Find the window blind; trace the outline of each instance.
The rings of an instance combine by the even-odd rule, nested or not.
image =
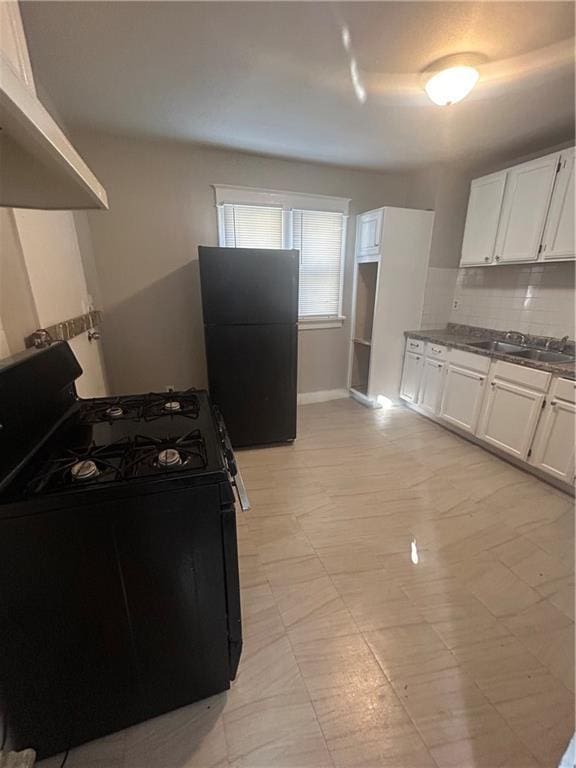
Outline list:
[[[219,244],[226,247],[297,249],[300,253],[299,302],[299,317],[304,318],[335,318],[340,317],[343,275],[343,254],[346,216],[341,212],[317,210],[291,207],[287,204],[273,205],[222,202],[218,206]]]
[[[282,229],[282,208],[276,207],[224,204],[222,208],[221,223],[221,245],[227,247],[250,248],[283,248]]]
[[[344,216],[340,213],[305,210],[293,210],[292,215],[292,247],[300,251],[300,264],[299,317],[319,316],[334,317],[340,314],[342,271],[342,255],[344,228]]]

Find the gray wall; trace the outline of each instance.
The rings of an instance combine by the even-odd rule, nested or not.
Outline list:
[[[133,392],[164,388],[168,383],[178,387],[205,386],[206,375],[196,246],[217,244],[216,212],[211,184],[242,185],[347,197],[352,198],[346,266],[344,314],[350,316],[352,263],[354,235],[354,213],[383,205],[406,206],[410,183],[409,175],[373,173],[317,164],[281,160],[187,144],[146,141],[100,134],[80,133],[75,136],[76,145],[109,192],[110,212],[89,212],[88,217],[102,308],[105,314],[103,346],[111,392]],[[299,392],[339,389],[346,386],[349,330],[347,321],[342,328],[300,331]]]
[[[5,331],[10,351],[13,354],[24,349],[24,339],[39,327],[39,321],[25,263],[22,249],[12,209],[0,208],[0,304]]]
[[[472,175],[470,170],[457,164],[451,165],[445,164],[431,166],[413,174],[408,196],[413,207],[435,209],[435,217],[431,245],[429,268],[458,267],[469,192],[469,187]]]

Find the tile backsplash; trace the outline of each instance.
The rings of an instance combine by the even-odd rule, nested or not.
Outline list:
[[[575,334],[575,262],[532,265],[502,265],[495,267],[466,268],[458,270],[450,317],[450,322],[505,330],[512,329],[525,333],[561,337],[568,334],[572,340]]]
[[[425,292],[421,326],[424,329],[435,329],[444,327],[451,320],[452,303],[459,269],[451,268],[438,268],[432,267],[428,269]]]

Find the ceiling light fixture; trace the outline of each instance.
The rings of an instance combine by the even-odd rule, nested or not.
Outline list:
[[[464,99],[471,91],[478,81],[479,73],[476,68],[468,66],[456,66],[441,71],[432,76],[425,85],[425,89],[432,102],[440,106],[448,106]]]
[[[423,86],[428,96],[433,103],[440,106],[448,106],[463,100],[471,91],[479,80],[479,71],[475,65],[484,63],[485,58],[479,54],[470,54],[458,54],[442,58],[429,67],[423,74]]]

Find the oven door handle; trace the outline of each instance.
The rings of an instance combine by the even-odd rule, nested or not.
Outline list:
[[[222,415],[218,409],[214,408],[219,430],[222,440],[224,449],[224,453],[230,475],[237,494],[241,509],[245,512],[249,511],[251,507],[243,480],[237,465],[233,450],[226,428]]]
[[[241,509],[245,512],[249,511],[251,507],[244,483],[241,474],[238,469],[233,481],[233,483],[236,489],[237,494]]]

